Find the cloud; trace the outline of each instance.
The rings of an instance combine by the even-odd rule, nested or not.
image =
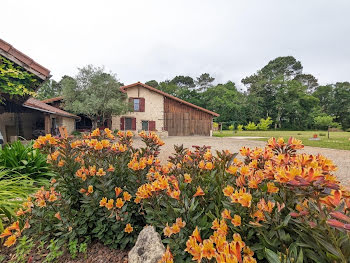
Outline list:
[[[347,13],[350,7],[350,2],[346,0],[315,0],[301,1],[266,0],[232,1],[228,0],[206,1],[193,0],[189,1],[179,0],[175,1],[153,0],[114,1],[110,0],[92,1],[66,1],[47,1],[41,0],[31,1],[3,0],[1,5],[2,13],[2,21],[11,21],[0,29],[0,37],[51,70],[54,79],[58,79],[63,75],[75,75],[78,68],[88,64],[101,65],[116,73],[122,82],[128,83],[153,79],[160,80],[168,79],[180,74],[195,77],[204,72],[208,72],[215,76],[218,82],[235,81],[239,86],[242,78],[255,72],[277,56],[293,55],[302,62],[305,72],[314,74],[322,84],[349,80],[348,70],[350,66],[350,26]]]

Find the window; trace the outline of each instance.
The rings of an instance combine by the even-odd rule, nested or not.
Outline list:
[[[142,121],[142,130],[147,131],[149,130],[149,122],[147,121]]]
[[[135,99],[133,100],[134,104],[134,111],[138,111],[136,112],[140,111],[140,99]]]
[[[125,130],[132,130],[132,118],[125,118]]]

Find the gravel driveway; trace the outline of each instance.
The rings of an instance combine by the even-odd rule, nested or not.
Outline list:
[[[162,162],[166,161],[169,155],[170,155],[174,152],[173,147],[174,144],[178,145],[182,144],[189,149],[193,145],[208,145],[212,147],[213,153],[215,149],[216,150],[223,150],[227,149],[233,152],[238,152],[241,147],[244,146],[252,148],[255,147],[264,147],[266,142],[243,139],[239,139],[227,137],[222,138],[218,137],[200,137],[195,136],[189,137],[171,136],[167,138],[163,138],[165,145],[161,147],[161,153],[160,158]],[[320,153],[330,159],[338,166],[338,170],[336,173],[336,175],[343,185],[350,187],[350,151],[346,150],[331,149],[314,147],[304,146],[306,147],[298,152],[304,152],[315,155]],[[135,138],[135,145],[140,145],[140,140]]]

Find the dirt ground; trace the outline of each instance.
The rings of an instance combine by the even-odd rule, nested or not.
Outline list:
[[[265,142],[246,139],[241,139],[226,137],[221,138],[217,137],[203,137],[195,136],[189,137],[171,136],[167,138],[163,138],[165,145],[161,147],[161,151],[160,158],[162,162],[166,162],[169,156],[174,152],[173,147],[174,144],[179,145],[183,144],[185,147],[189,148],[196,144],[200,146],[205,145],[211,146],[213,151],[216,150],[224,150],[228,149],[232,152],[238,152],[241,147],[244,146],[252,148],[257,147],[263,147],[265,144]],[[316,154],[321,154],[332,160],[338,166],[338,170],[336,171],[336,175],[341,182],[345,186],[350,187],[350,151],[344,150],[322,148],[305,146],[305,148],[299,152],[304,152],[315,155]],[[135,141],[135,145],[141,145],[141,141],[136,138]]]

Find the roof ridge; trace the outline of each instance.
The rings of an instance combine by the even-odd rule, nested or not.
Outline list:
[[[138,82],[121,87],[119,88],[123,91],[128,88],[138,86],[138,85],[143,86],[143,87],[158,93],[163,95],[169,98],[177,101],[181,103],[185,104],[189,106],[205,112],[212,115],[217,117],[220,116],[219,114],[196,105],[181,99],[167,93],[158,89],[148,85],[140,82],[139,80]]]

